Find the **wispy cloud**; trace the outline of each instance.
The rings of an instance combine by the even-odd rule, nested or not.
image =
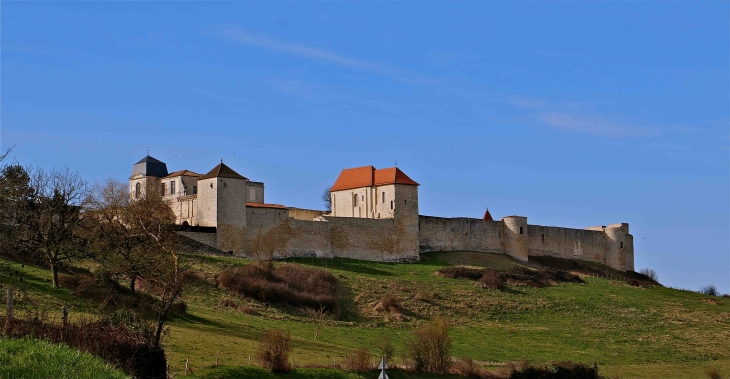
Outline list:
[[[567,113],[555,112],[551,112],[540,116],[541,121],[556,129],[573,132],[604,136],[621,138],[630,137],[639,137],[650,136],[659,134],[655,127],[651,127],[634,125],[612,121],[600,116],[586,116]]]
[[[289,43],[255,35],[239,29],[230,28],[221,31],[220,36],[239,43],[281,53],[308,58],[314,60],[323,61],[338,66],[356,70],[369,72],[381,75],[391,76],[400,74],[401,71],[381,64],[364,60],[348,57],[344,55],[320,49],[298,44]]]

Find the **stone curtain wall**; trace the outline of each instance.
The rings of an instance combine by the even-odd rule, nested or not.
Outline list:
[[[580,259],[605,264],[608,249],[606,237],[604,231],[598,231],[557,227],[551,227],[535,225],[528,225],[528,235],[529,241],[528,250],[528,254],[532,256],[548,256],[571,259]]]
[[[504,233],[502,223],[498,221],[489,221],[472,218],[445,218],[426,216],[419,216],[419,223],[420,227],[419,246],[421,252],[436,251],[475,251],[505,253],[503,245]]]
[[[562,258],[585,260],[600,263],[621,271],[634,270],[634,257],[633,238],[628,232],[628,224],[614,224],[601,231],[532,225],[526,225],[523,235],[518,235],[520,229],[508,230],[502,221],[488,221],[471,218],[443,218],[427,216],[420,216],[419,249],[421,253],[432,251],[475,251],[507,254],[521,260],[525,260],[524,253],[511,251],[517,245],[509,242],[515,239],[526,239],[528,256],[550,256]]]

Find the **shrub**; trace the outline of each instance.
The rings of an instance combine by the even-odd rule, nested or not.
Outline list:
[[[370,352],[364,349],[360,349],[349,355],[345,360],[344,365],[348,370],[353,371],[360,373],[370,371],[373,367],[371,362],[372,356]]]
[[[718,296],[718,292],[715,286],[713,285],[709,285],[701,287],[700,292],[705,295],[716,296]]]
[[[582,363],[566,362],[559,362],[543,366],[533,366],[529,365],[513,371],[509,378],[512,379],[532,379],[536,378],[545,379],[599,379],[598,371],[596,366],[592,367]]]
[[[233,299],[227,298],[223,298],[219,303],[220,306],[223,306],[233,308],[237,308],[237,304]]]
[[[373,343],[379,354],[383,359],[385,359],[388,364],[391,364],[393,357],[395,357],[396,350],[391,338],[387,335],[383,335]]]
[[[658,286],[662,286],[659,282],[644,274],[635,272],[630,270],[626,272],[627,283],[632,280],[636,282],[635,286],[645,287]]]
[[[454,372],[458,375],[463,377],[472,378],[482,378],[484,375],[484,370],[475,362],[471,358],[467,357],[462,358],[457,360],[454,366]]]
[[[80,278],[76,276],[72,275],[63,274],[59,274],[58,276],[59,284],[60,287],[69,289],[74,290],[80,285]]]
[[[224,288],[237,294],[272,304],[283,304],[298,308],[312,308],[316,309],[323,307],[331,314],[338,315],[340,310],[337,279],[329,272],[321,269],[307,268],[294,264],[284,264],[275,266],[270,262],[261,262],[257,264],[250,264],[236,268],[223,270],[218,274],[217,279],[219,287]]]
[[[385,312],[385,311],[393,313],[401,314],[403,313],[403,309],[397,297],[390,294],[388,294],[383,296],[379,302],[375,306],[374,310],[378,312]]]
[[[639,273],[646,276],[655,282],[658,282],[658,276],[655,270],[652,269],[644,268]]]
[[[154,326],[144,322],[132,312],[125,314],[118,312],[107,318],[100,318],[95,320],[85,319],[70,323],[64,328],[62,324],[46,322],[41,316],[29,314],[23,318],[14,318],[10,332],[4,336],[13,338],[28,337],[47,340],[53,343],[64,343],[75,349],[97,356],[106,362],[118,367],[135,377],[142,379],[148,378],[161,379],[166,379],[166,361],[163,349],[151,348],[150,339],[154,333]]]
[[[257,359],[263,367],[273,372],[288,372],[291,368],[289,361],[289,355],[291,351],[291,337],[289,333],[282,330],[269,330],[260,337],[257,353]]]
[[[708,378],[711,379],[721,379],[722,377],[719,371],[716,367],[712,366],[708,368],[706,372]]]
[[[236,309],[239,311],[246,314],[251,315],[258,315],[258,313],[254,308],[250,306],[244,305],[245,306],[240,306]]]
[[[482,277],[477,280],[476,284],[484,288],[489,288],[493,289],[502,290],[504,285],[500,276],[499,273],[493,270],[487,270],[482,276]]]
[[[443,374],[447,372],[453,363],[450,356],[452,341],[449,335],[449,328],[444,319],[436,318],[429,323],[415,331],[412,338],[407,345],[408,356],[413,362],[415,371],[423,371]]]
[[[447,267],[436,271],[436,275],[455,279],[466,279],[477,280],[482,277],[486,270],[487,269],[482,268],[478,268],[461,266],[456,266],[454,267]]]

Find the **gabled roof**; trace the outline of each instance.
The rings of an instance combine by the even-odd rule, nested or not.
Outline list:
[[[165,178],[170,178],[180,176],[189,176],[198,177],[202,175],[188,170],[181,170],[172,173],[164,177]]]
[[[284,209],[290,209],[287,207],[282,205],[276,204],[259,203],[251,202],[247,202],[246,205],[248,207],[259,208],[263,208]]]
[[[207,179],[219,177],[224,178],[230,178],[237,179],[248,180],[248,179],[239,174],[232,169],[221,162],[221,163],[214,168],[206,174],[198,178],[198,180],[202,180]]]
[[[377,185],[399,184],[412,185],[420,185],[396,167],[377,170],[372,166],[366,166],[357,168],[343,169],[330,191],[338,191]]]

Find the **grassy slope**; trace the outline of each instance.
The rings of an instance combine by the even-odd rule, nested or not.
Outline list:
[[[105,378],[111,379],[128,377],[126,374],[106,364],[99,359],[88,354],[82,354],[66,346],[53,345],[44,341],[27,339],[11,340],[0,340],[0,378],[35,379],[57,378],[62,379]]]
[[[304,265],[326,265],[344,284],[346,300],[345,310],[341,320],[331,322],[321,331],[317,342],[312,342],[315,327],[294,310],[276,309],[253,301],[235,299],[240,305],[247,304],[258,311],[260,315],[249,315],[217,304],[228,294],[212,285],[214,275],[222,269],[248,263],[234,258],[196,258],[195,267],[208,282],[199,282],[188,289],[184,297],[189,306],[188,316],[171,322],[171,332],[167,342],[168,362],[175,373],[183,373],[186,358],[197,375],[213,374],[214,355],[219,352],[221,364],[232,366],[247,365],[249,355],[255,355],[257,337],[268,328],[281,328],[290,331],[294,338],[294,356],[298,365],[329,365],[336,357],[339,362],[353,349],[364,348],[374,350],[371,345],[380,335],[387,334],[393,337],[400,352],[413,329],[435,315],[443,315],[453,323],[454,352],[456,356],[467,355],[478,361],[503,362],[526,359],[532,362],[572,360],[599,364],[601,373],[629,377],[702,377],[710,364],[730,374],[730,300],[717,298],[719,304],[712,303],[709,296],[663,288],[637,288],[606,280],[588,278],[586,284],[567,284],[540,289],[519,287],[503,292],[476,288],[471,281],[442,278],[431,274],[439,268],[457,264],[470,264],[491,267],[507,267],[518,263],[502,255],[479,253],[428,253],[422,263],[398,266],[343,260],[297,260]],[[47,272],[25,266],[32,273],[31,290],[57,309],[64,302],[71,302],[73,310],[94,312],[91,308],[64,290],[51,292],[45,279]],[[372,309],[375,302],[387,292],[397,295],[407,310],[404,319],[375,313]],[[417,292],[434,292],[437,296],[430,303],[413,299]]]

